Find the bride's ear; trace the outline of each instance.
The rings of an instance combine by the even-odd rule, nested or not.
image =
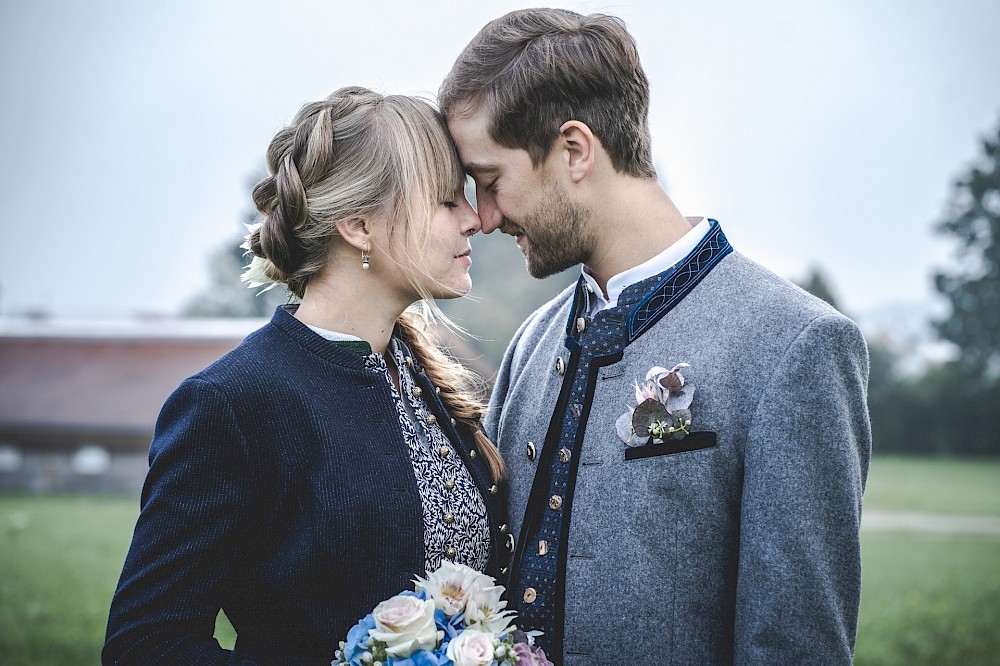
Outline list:
[[[369,224],[367,219],[361,218],[350,218],[350,219],[340,222],[338,226],[340,234],[349,244],[359,250],[368,250],[371,246],[369,235]]]

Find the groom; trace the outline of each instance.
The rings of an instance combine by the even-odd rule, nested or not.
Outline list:
[[[511,341],[497,379],[485,429],[503,451],[509,470],[510,515],[505,530],[511,552],[508,592],[521,626],[545,631],[539,642],[556,664],[850,664],[855,640],[860,590],[859,524],[870,451],[870,431],[866,404],[867,350],[857,327],[835,310],[733,250],[716,220],[683,217],[656,181],[647,124],[649,89],[633,40],[616,18],[551,9],[514,11],[488,24],[462,52],[440,90],[440,101],[466,169],[475,180],[482,228],[515,236],[531,275],[541,278],[583,263],[579,281],[529,317]]]

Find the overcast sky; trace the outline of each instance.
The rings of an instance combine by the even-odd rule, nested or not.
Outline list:
[[[0,315],[41,309],[57,315],[112,317],[143,313],[174,313],[208,282],[208,255],[236,234],[249,205],[247,180],[261,168],[268,141],[302,105],[347,84],[362,84],[384,92],[432,95],[457,54],[486,21],[527,3],[230,0],[4,0],[0,7],[0,189],[3,205],[0,251]],[[948,262],[955,246],[930,231],[945,209],[951,182],[978,153],[980,140],[1000,122],[1000,3],[995,0],[829,0],[817,2],[654,0],[616,3],[556,2],[552,5],[621,16],[635,37],[652,87],[651,125],[655,163],[682,213],[717,217],[736,248],[788,278],[800,277],[810,265],[824,267],[848,310],[863,311],[931,299],[930,271]],[[477,242],[514,242],[498,233]]]

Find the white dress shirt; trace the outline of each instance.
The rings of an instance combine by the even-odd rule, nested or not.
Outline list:
[[[607,298],[605,298],[599,285],[586,266],[582,267],[582,275],[588,286],[588,291],[594,296],[589,301],[589,315],[592,317],[602,310],[616,306],[618,298],[625,288],[667,270],[685,258],[702,240],[708,233],[710,229],[709,219],[705,217],[686,217],[685,219],[692,225],[692,229],[660,253],[643,263],[611,277],[607,284]]]

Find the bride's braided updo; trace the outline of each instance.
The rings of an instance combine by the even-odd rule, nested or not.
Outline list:
[[[268,281],[284,284],[301,299],[310,280],[322,272],[330,259],[333,238],[338,235],[338,223],[355,218],[383,215],[388,219],[389,254],[410,256],[410,265],[419,265],[419,250],[429,237],[431,220],[438,205],[460,191],[466,179],[443,118],[428,102],[408,96],[384,96],[362,87],[343,87],[321,101],[306,104],[296,115],[291,124],[274,135],[266,154],[270,175],[259,182],[253,190],[253,201],[265,220],[250,234],[247,247],[262,265],[258,269]],[[438,349],[429,336],[425,319],[410,311],[401,314],[396,328],[440,391],[441,398],[452,417],[475,433],[478,448],[488,461],[495,481],[503,475],[503,464],[497,449],[481,431],[485,392],[482,379]],[[413,281],[418,293],[427,294]]]

